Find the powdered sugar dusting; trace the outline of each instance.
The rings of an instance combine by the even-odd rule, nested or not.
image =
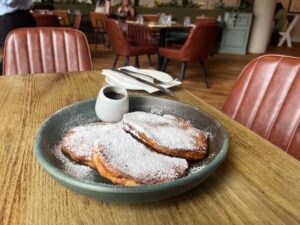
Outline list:
[[[143,144],[139,142],[123,130],[120,123],[116,124],[110,124],[111,128],[97,140],[97,144],[105,146],[97,151],[103,160],[108,162],[112,167],[129,176],[143,183],[155,183],[171,181],[183,175],[188,167],[188,164],[186,160],[167,156],[151,151]]]
[[[162,109],[152,108],[151,107],[150,113],[157,114],[158,115],[162,115],[163,114],[163,110]]]
[[[99,123],[94,123],[86,125],[80,126],[78,126],[68,131],[64,137],[62,141],[62,146],[67,149],[78,157],[85,157],[91,160],[92,160],[93,149],[95,141],[108,130],[112,128],[109,125],[104,123],[98,122]]]
[[[143,112],[132,112],[124,115],[123,119],[124,129],[128,131],[133,132],[129,129],[128,125],[137,131],[134,135],[138,135],[139,132],[145,134],[148,138],[153,139],[161,146],[173,149],[188,150],[199,150],[198,135],[206,135],[205,133],[195,128],[190,124],[186,121],[180,121],[178,118],[171,115],[164,115],[162,116],[154,114]]]
[[[83,181],[88,182],[93,183],[95,172],[94,170],[87,166],[79,164],[70,160],[69,158],[62,153],[61,149],[61,145],[60,144],[56,146],[55,146],[53,150],[54,154],[55,157],[61,162],[62,168],[61,168],[66,174],[76,178],[80,180],[85,180]]]

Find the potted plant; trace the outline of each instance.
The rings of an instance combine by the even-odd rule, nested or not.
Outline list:
[[[225,5],[225,4],[223,0],[219,0],[219,2],[215,3],[214,8],[217,9],[222,9],[230,13],[230,17],[234,18],[233,19],[233,24],[235,27],[238,20],[239,14],[239,13],[250,12],[252,12],[253,6],[253,0],[237,0],[235,5],[229,5],[231,6]]]

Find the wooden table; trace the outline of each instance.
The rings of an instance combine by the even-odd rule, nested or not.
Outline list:
[[[97,72],[84,72],[80,73],[0,77],[0,113],[1,117],[0,154],[0,224],[6,225],[23,224],[33,225],[102,224],[108,225],[113,224],[208,224],[300,224],[300,162],[290,156],[252,132],[243,127],[212,107],[202,101],[183,88],[176,88],[178,100],[192,104],[206,111],[211,115],[222,122],[228,131],[230,142],[229,154],[220,168],[207,180],[189,192],[168,200],[153,203],[133,204],[108,203],[88,198],[70,191],[53,180],[41,167],[35,158],[33,152],[33,143],[36,132],[42,121],[62,107],[80,100],[96,97],[100,87],[104,85],[103,77]]]
[[[141,26],[146,27],[151,30],[159,32],[159,46],[161,47],[165,47],[166,37],[167,32],[172,31],[189,31],[191,28],[191,26],[187,27],[185,26],[181,23],[173,23],[170,25],[161,25],[157,23],[153,22],[145,22],[142,24],[138,23],[135,21],[125,21],[129,24],[137,26]]]

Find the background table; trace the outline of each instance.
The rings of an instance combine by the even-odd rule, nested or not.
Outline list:
[[[39,165],[33,154],[33,145],[35,134],[42,121],[62,107],[80,100],[96,97],[99,89],[104,83],[103,78],[98,71],[66,74],[50,74],[26,76],[0,77],[0,113],[1,117],[0,142],[0,224],[26,224],[30,225],[67,224],[164,224],[264,224],[300,224],[300,162],[290,156],[205,103],[183,88],[175,88],[178,100],[189,103],[202,109],[223,123],[229,133],[230,145],[229,153],[224,163],[211,177],[194,189],[177,197],[168,200],[152,203],[134,204],[108,203],[88,198],[70,191],[53,180]]]
[[[135,21],[125,21],[131,26],[137,26],[144,27],[152,31],[153,32],[157,32],[159,35],[159,47],[165,47],[166,45],[166,43],[167,33],[172,32],[180,31],[180,32],[184,31],[188,33],[192,26],[186,27],[183,24],[179,23],[172,23],[172,24],[168,26],[164,25],[161,25],[155,22],[145,22],[142,24],[140,24]],[[163,57],[161,56],[159,56],[159,63],[158,61],[159,67],[160,69],[163,63]],[[138,35],[140,34],[135,34]]]

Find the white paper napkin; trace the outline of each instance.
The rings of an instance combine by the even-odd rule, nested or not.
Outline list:
[[[136,90],[144,90],[149,93],[153,93],[159,91],[157,88],[153,87],[138,81],[132,78],[112,70],[104,69],[102,70],[102,75],[107,76],[105,77],[109,78],[110,83],[121,85],[127,89]],[[172,82],[166,84],[160,85],[163,87],[168,88],[180,85],[183,83],[174,79]],[[151,82],[154,80],[151,77],[147,78],[143,77],[139,77],[139,78],[144,79]]]

